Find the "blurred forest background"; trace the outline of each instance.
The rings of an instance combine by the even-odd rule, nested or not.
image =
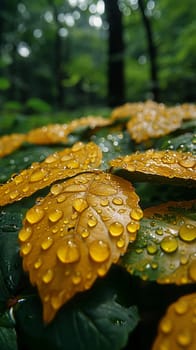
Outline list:
[[[128,101],[142,101],[148,99],[153,99],[170,104],[186,102],[195,102],[196,62],[196,11],[195,0],[94,0],[0,0],[0,109],[4,111],[16,111],[24,113],[57,111],[66,109],[72,110],[89,106],[104,106],[113,107]]]

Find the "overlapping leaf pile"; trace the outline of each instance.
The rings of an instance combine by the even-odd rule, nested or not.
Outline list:
[[[47,326],[49,330],[60,316],[69,323],[68,315],[65,319],[62,306],[69,301],[75,300],[79,292],[96,289],[93,285],[101,277],[104,285],[113,264],[117,264],[132,275],[139,276],[142,280],[155,281],[161,284],[194,285],[196,281],[196,203],[194,195],[196,180],[196,156],[194,150],[194,121],[196,113],[196,106],[187,104],[175,107],[167,107],[163,104],[148,101],[144,103],[129,103],[114,110],[110,118],[94,117],[84,117],[68,124],[53,124],[29,131],[27,134],[10,134],[0,138],[0,157],[8,156],[14,150],[17,159],[16,149],[30,147],[32,153],[38,145],[59,145],[59,150],[46,155],[44,160],[35,162],[28,168],[21,167],[8,181],[0,186],[0,204],[2,208],[0,220],[2,250],[6,250],[1,259],[5,263],[5,254],[10,250],[10,279],[17,282],[8,285],[4,283],[7,272],[1,266],[0,283],[4,288],[1,293],[2,303],[18,294],[20,289],[29,290],[31,289],[20,267],[17,274],[14,269],[15,260],[20,266],[20,261],[17,249],[13,250],[5,242],[5,236],[10,230],[9,221],[15,214],[19,221],[14,230],[13,219],[11,227],[13,242],[18,238],[23,267],[28,273],[31,284],[37,288],[43,305],[43,318],[45,323],[53,322]],[[193,315],[185,311],[178,326],[178,317],[169,309],[168,314],[159,325],[160,332],[152,350],[159,349],[162,343],[167,344],[168,349],[179,349],[183,346],[192,350],[195,345]],[[37,299],[17,296],[14,302],[9,300],[9,306],[14,305],[14,313],[20,334],[24,337],[28,349],[34,350],[42,336],[49,340],[49,331],[36,332],[40,338],[33,338],[32,346],[29,340],[32,336],[29,328],[22,325],[21,321],[25,313],[25,306],[32,314],[32,304],[40,312]],[[142,195],[149,193],[149,204],[153,203],[150,192],[155,192],[156,185],[154,180],[160,184],[166,184],[184,194],[184,189],[190,190],[190,200],[171,201],[144,209]],[[125,346],[129,333],[137,324],[138,316],[128,308],[119,309],[113,298],[113,307],[118,309],[126,323],[125,333],[120,330],[122,341],[115,341],[117,347],[100,339],[94,349],[110,349],[111,345],[117,350]],[[173,140],[188,133],[189,137],[188,151],[176,147],[165,149],[165,141],[169,134],[173,136]],[[40,344],[55,349],[64,349],[64,336],[61,332],[59,345],[43,339]],[[138,152],[138,143],[159,138],[159,143],[152,149],[146,149],[147,144],[143,144]],[[69,136],[77,131],[78,141],[71,146]],[[187,321],[189,330],[180,335],[181,329]],[[32,328],[38,323],[42,329],[42,319],[36,320],[36,315]],[[84,128],[89,130],[85,135],[86,143],[81,142]],[[113,332],[115,322],[108,326],[108,332]],[[8,323],[13,330],[13,324],[8,315]],[[76,349],[77,338],[70,348]],[[72,312],[68,304],[68,313],[72,318]],[[98,132],[107,137],[97,138]],[[137,182],[144,182],[144,188],[138,185]],[[84,341],[84,346],[88,349],[88,341]],[[158,193],[159,203],[163,194]],[[106,298],[105,305],[112,300]],[[140,192],[140,206],[137,191]],[[171,192],[166,195],[171,200]],[[191,298],[195,303],[195,294]],[[128,289],[125,284],[121,289]],[[17,349],[14,341],[13,350]]]

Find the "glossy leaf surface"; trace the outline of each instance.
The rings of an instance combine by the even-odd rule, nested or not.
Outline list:
[[[123,279],[118,276],[112,282],[109,277],[110,283],[107,288],[107,279],[103,279],[94,285],[92,289],[75,298],[64,306],[57,314],[55,321],[46,326],[42,322],[42,308],[39,299],[36,297],[29,296],[15,306],[14,311],[19,337],[24,347],[30,350],[42,350],[46,348],[49,350],[68,350],[66,349],[95,350],[112,350],[110,349],[118,350],[124,347],[127,343],[129,334],[136,326],[139,320],[138,312],[135,306],[126,307],[121,304],[119,296],[121,294],[120,289],[123,291]]]
[[[152,350],[168,349],[177,350],[185,349],[188,350],[195,350],[196,340],[196,334],[195,330],[196,324],[196,292],[182,297],[179,299],[169,307],[165,315],[160,322],[158,330],[158,334],[154,343]]]
[[[140,180],[148,181],[157,180],[160,182],[166,182],[181,183],[184,181],[188,181],[188,184],[195,185],[196,175],[196,156],[191,154],[190,152],[180,152],[168,150],[164,151],[158,151],[151,149],[145,152],[138,152],[128,155],[124,157],[120,157],[110,161],[110,165],[115,168],[120,168],[125,170],[131,173],[132,177],[137,181],[142,181]]]
[[[72,148],[67,148],[61,151],[48,156],[43,162],[39,163],[37,162],[32,164],[30,168],[24,170],[19,174],[15,176],[8,182],[0,187],[0,206],[5,205],[29,196],[38,190],[43,188],[58,180],[68,177],[74,176],[76,174],[83,171],[87,171],[100,166],[102,156],[100,148],[96,144],[92,143],[84,144],[80,142],[75,144]]]
[[[125,252],[129,242],[134,242],[139,225],[139,221],[143,215],[138,203],[139,199],[130,183],[125,180],[110,174],[98,172],[81,174],[60,184],[56,184],[51,187],[51,192],[42,201],[27,212],[23,227],[19,234],[19,238],[21,246],[20,252],[23,257],[23,268],[29,272],[31,283],[37,285],[43,303],[45,323],[51,321],[60,307],[76,293],[90,288],[98,276],[102,277],[106,274],[112,263],[116,263],[121,255]]]
[[[141,222],[141,227],[137,235],[137,239],[133,245],[129,247],[128,251],[121,260],[121,264],[132,274],[138,275],[145,280],[156,280],[160,283],[167,283],[184,284],[196,282],[196,261],[195,257],[196,245],[196,201],[188,201],[186,202],[171,202],[144,210],[144,218]]]

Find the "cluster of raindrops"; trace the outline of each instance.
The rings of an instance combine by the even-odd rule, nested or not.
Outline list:
[[[21,199],[30,195],[38,190],[43,188],[58,180],[71,176],[83,171],[87,171],[99,167],[102,156],[100,148],[96,144],[92,143],[84,144],[80,142],[74,144],[72,148],[66,148],[63,150],[50,155],[41,163],[37,162],[32,164],[30,168],[24,170],[17,175],[12,177],[12,179],[6,183],[0,186],[0,206],[5,205]]]
[[[181,126],[183,120],[191,119],[195,119],[196,110],[196,106],[193,104],[185,104],[172,107],[168,107],[162,103],[157,103],[153,101],[149,100],[145,102],[133,103],[127,103],[114,109],[112,113],[111,117],[113,121],[120,120],[128,116],[130,119],[127,124],[127,129],[130,134],[131,138],[138,143],[145,141],[151,138],[156,138],[161,136],[166,135],[173,131],[177,129]]]
[[[27,212],[22,229],[19,234],[20,252],[23,258],[23,268],[29,272],[31,283],[37,285],[43,303],[45,323],[51,321],[58,309],[78,291],[89,289],[97,277],[104,277],[112,263],[117,263],[120,257],[126,250],[129,243],[135,240],[143,213],[138,204],[139,199],[130,183],[112,174],[107,174],[100,172],[80,174],[62,183],[55,184],[51,187],[50,194]]]
[[[158,330],[158,334],[151,350],[195,350],[196,338],[196,334],[195,330],[196,326],[196,293],[184,296],[179,299],[169,307],[166,314],[160,322]]]
[[[180,152],[168,150],[164,151],[160,151],[151,149],[144,152],[137,152],[127,156],[114,159],[110,161],[110,166],[117,168],[122,168],[127,170],[130,172],[136,172],[153,175],[160,176],[171,179],[175,178],[191,180],[196,180],[196,170],[195,172],[196,164],[196,156],[189,152]]]
[[[194,220],[187,217],[177,210],[182,207],[190,210],[196,203],[196,201],[189,201],[187,202],[171,202],[152,208],[144,210],[144,219],[145,219],[138,235],[138,244],[136,241],[132,248],[133,254],[123,257],[123,264],[130,273],[138,275],[144,280],[151,279],[156,280],[160,283],[166,284],[171,283],[181,284],[196,283],[196,224]],[[142,238],[140,241],[140,234]]]

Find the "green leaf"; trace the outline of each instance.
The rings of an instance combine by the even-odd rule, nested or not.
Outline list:
[[[8,79],[2,77],[1,79],[0,77],[0,90],[4,91],[5,90],[9,89],[10,85],[10,83]]]
[[[121,349],[126,345],[129,334],[136,326],[139,319],[136,306],[127,307],[123,306],[119,303],[119,297],[118,288],[113,285],[107,286],[107,279],[98,281],[92,289],[85,293],[75,297],[60,310],[53,322],[46,326],[42,323],[42,308],[39,299],[35,296],[29,296],[17,305],[14,312],[19,336],[23,343],[25,348],[32,350],[42,350],[46,348],[49,350],[93,350],[109,350],[113,349],[116,350]]]
[[[18,348],[17,343],[17,339],[15,329],[11,328],[0,327],[0,349],[3,350],[17,350]]]
[[[176,150],[184,152],[190,152],[194,154],[196,154],[196,134],[192,132],[193,133],[186,133],[182,135],[177,136],[172,138],[167,137],[167,138],[162,144],[162,146],[160,143],[160,148],[163,149],[167,149]]]
[[[128,250],[121,260],[120,264],[124,267],[132,274],[139,276],[144,280],[157,280],[161,283],[169,283],[184,284],[196,282],[196,276],[195,272],[196,264],[195,254],[196,248],[196,221],[195,217],[196,207],[196,201],[189,201],[187,202],[170,202],[156,207],[150,208],[144,211],[144,217],[141,221],[141,226],[136,241],[130,245]]]

